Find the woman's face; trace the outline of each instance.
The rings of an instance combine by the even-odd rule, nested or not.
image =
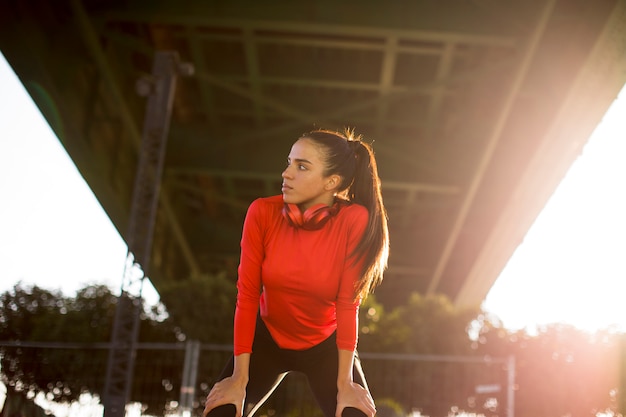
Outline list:
[[[302,138],[294,143],[289,154],[286,168],[282,174],[283,181],[282,186],[283,199],[285,203],[296,204],[303,211],[316,204],[323,203],[329,206],[333,204],[335,189],[337,184],[337,175],[324,176],[324,167],[323,155],[318,147],[311,139]]]

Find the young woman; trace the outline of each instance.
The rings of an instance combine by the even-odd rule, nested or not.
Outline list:
[[[359,304],[382,279],[387,262],[389,243],[386,212],[383,203],[375,158],[371,147],[348,131],[344,134],[325,130],[316,130],[303,135],[292,146],[282,178],[282,195],[257,199],[250,206],[243,226],[234,329],[234,356],[206,398],[204,416],[251,416],[271,394],[289,371],[296,371],[305,374],[314,395],[326,417],[354,415],[375,416],[376,410],[356,355]]]

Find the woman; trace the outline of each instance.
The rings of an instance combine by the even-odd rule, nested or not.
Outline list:
[[[303,135],[292,146],[282,178],[282,195],[257,199],[249,207],[242,233],[237,302],[234,325],[234,356],[207,397],[203,416],[250,416],[261,406],[289,371],[297,371],[305,374],[314,395],[326,417],[348,415],[375,416],[376,410],[356,355],[359,304],[381,280],[387,263],[389,244],[386,213],[383,203],[375,158],[371,147],[347,130],[345,134],[324,130],[316,130]]]

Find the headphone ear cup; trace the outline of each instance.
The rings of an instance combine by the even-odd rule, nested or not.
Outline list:
[[[291,204],[285,203],[282,211],[283,215],[291,225],[295,227],[299,227],[303,225],[304,221],[302,214],[299,208],[295,204]]]
[[[292,226],[301,228],[305,230],[315,230],[319,229],[333,216],[339,211],[339,204],[337,203],[330,207],[324,204],[319,204],[309,208],[303,214],[296,204],[285,204],[283,207],[282,214]]]

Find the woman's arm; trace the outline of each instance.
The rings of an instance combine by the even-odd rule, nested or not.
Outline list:
[[[337,386],[338,390],[337,401],[336,417],[340,417],[345,407],[354,407],[364,412],[367,416],[372,417],[376,414],[376,410],[374,402],[366,386],[364,387],[353,381],[354,351],[338,349],[338,360],[339,364],[338,369]]]
[[[232,376],[225,378],[214,385],[207,397],[203,414],[204,417],[213,409],[219,406],[229,404],[234,404],[236,409],[236,417],[242,417],[243,407],[246,394],[246,388],[249,377],[249,373],[250,353],[245,353],[234,357],[234,367]]]
[[[259,302],[259,297],[261,285],[260,268],[264,255],[263,242],[263,211],[260,200],[256,200],[250,206],[245,218],[242,236],[240,265],[238,269],[237,294],[237,299],[234,322],[234,363],[232,375],[223,379],[215,384],[207,397],[203,414],[205,416],[213,409],[219,406],[227,404],[234,404],[236,408],[236,417],[241,417],[246,395],[246,389],[249,378],[249,367]]]
[[[354,249],[358,244],[367,224],[367,211],[354,206],[350,217],[353,224],[349,231],[348,246],[346,252],[347,257],[344,268],[341,272],[340,288],[336,304],[337,326],[338,365],[337,386],[338,390],[336,416],[340,417],[345,407],[353,407],[362,411],[368,416],[374,416],[376,412],[374,402],[366,385],[362,386],[353,381],[353,373],[355,353],[358,337],[358,314],[361,299],[355,299],[355,285],[360,276],[364,260],[356,260],[350,257]]]

